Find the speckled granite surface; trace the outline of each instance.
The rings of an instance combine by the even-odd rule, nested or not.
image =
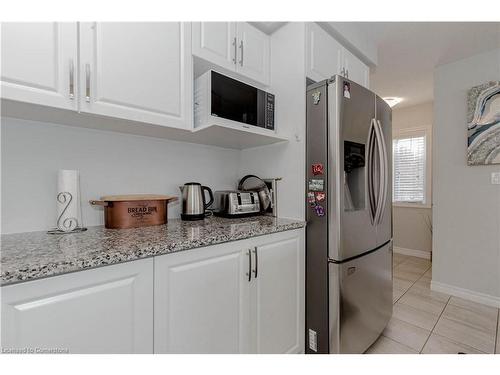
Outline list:
[[[36,232],[2,235],[1,240],[0,268],[1,274],[0,284],[5,285],[106,265],[112,264],[227,242],[304,227],[306,222],[297,220],[283,219],[264,216],[230,219],[212,217],[198,222],[188,222],[170,218],[166,225],[131,229],[106,229],[100,226],[90,227],[86,232],[63,235],[51,235],[44,232]]]

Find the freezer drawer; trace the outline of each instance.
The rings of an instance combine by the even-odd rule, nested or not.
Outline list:
[[[329,318],[330,340],[330,353],[354,353],[361,354],[377,339],[384,329],[392,314],[392,241],[378,250],[345,263],[329,263]]]

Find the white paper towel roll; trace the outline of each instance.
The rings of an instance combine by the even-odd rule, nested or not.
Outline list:
[[[57,229],[64,231],[70,231],[82,226],[81,218],[80,203],[79,172],[76,170],[59,170],[58,174],[57,193],[57,212],[58,216],[57,225]]]

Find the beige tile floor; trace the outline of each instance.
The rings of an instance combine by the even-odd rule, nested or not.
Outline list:
[[[500,324],[499,309],[430,290],[431,272],[431,261],[423,259],[394,253],[394,286],[393,299],[394,305],[393,316],[380,338],[366,352],[372,354],[398,354],[421,353],[425,354],[490,353],[500,353]]]

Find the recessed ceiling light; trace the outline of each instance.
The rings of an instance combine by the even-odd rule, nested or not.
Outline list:
[[[400,103],[404,99],[397,97],[385,97],[383,98],[391,108],[395,106]]]

